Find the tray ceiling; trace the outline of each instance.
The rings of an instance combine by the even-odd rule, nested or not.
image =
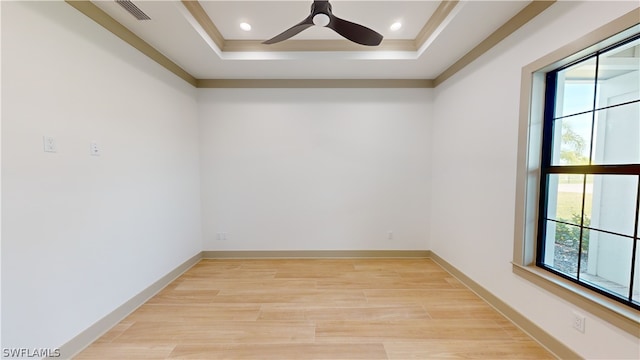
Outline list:
[[[473,52],[483,52],[551,5],[554,1],[486,1],[478,0],[456,1],[367,1],[331,0],[334,15],[369,27],[384,35],[383,43],[377,47],[362,46],[345,40],[328,28],[312,27],[290,39],[274,45],[260,44],[309,16],[311,1],[306,0],[272,1],[241,0],[227,1],[209,0],[191,1],[130,1],[148,16],[150,20],[139,20],[113,0],[94,1],[69,1],[68,3],[161,63],[168,61],[194,79],[381,79],[436,80],[474,56]],[[394,31],[389,28],[395,21],[403,24],[399,30]],[[239,26],[244,22],[251,25],[251,31],[244,31]],[[153,50],[144,49],[144,44]]]

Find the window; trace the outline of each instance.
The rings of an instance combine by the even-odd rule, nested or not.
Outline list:
[[[563,98],[566,88],[585,84],[586,78],[575,79],[576,73],[570,71],[591,60],[607,65],[592,74],[600,74],[600,81],[610,80],[601,72],[621,67],[621,62],[637,63],[640,58],[637,50],[640,27],[636,8],[604,25],[524,66],[521,73],[520,102],[512,270],[515,275],[592,314],[639,339],[640,313],[637,298],[621,295],[627,292],[618,288],[604,287],[589,277],[589,266],[605,266],[607,257],[621,253],[617,250],[596,255],[593,233],[597,233],[600,245],[605,241],[598,235],[602,233],[617,240],[631,238],[622,236],[626,229],[620,224],[602,222],[598,217],[621,213],[618,207],[634,202],[613,197],[600,191],[598,185],[611,178],[622,179],[626,176],[638,178],[637,174],[606,174],[598,169],[632,168],[638,164],[613,154],[602,154],[603,158],[596,157],[609,146],[615,146],[620,134],[610,133],[604,136],[609,117],[602,115],[638,106],[636,94],[635,101],[605,94],[602,82],[598,84],[598,75],[591,76],[592,103],[578,110],[579,104]],[[586,240],[580,232],[589,234],[589,241],[568,246],[574,253],[575,270],[564,272],[555,267],[555,230],[544,229],[545,235],[539,235],[541,222],[546,228],[546,216],[558,221],[558,213],[572,215],[573,211],[557,206],[572,203],[562,197],[572,189],[578,192],[578,203],[576,212],[579,223],[570,216],[568,221],[562,221],[561,235],[578,231],[578,239]],[[615,268],[628,268],[630,277],[636,279],[634,283],[624,281],[622,286],[633,286],[634,291],[639,290],[637,278],[640,268],[636,229],[635,239],[627,240],[626,245],[636,246],[631,251],[631,262],[616,264]],[[545,96],[552,100],[545,103],[553,104],[553,111],[548,107],[549,116],[562,118],[555,129],[561,133],[552,142],[549,137],[543,146]],[[581,134],[587,141],[582,150],[569,140],[562,143],[562,122],[569,123],[573,133]],[[582,129],[571,123],[572,117],[575,122],[582,111],[592,114],[589,136],[585,137]],[[577,269],[576,255],[583,245],[587,250],[587,256],[580,259],[581,269]],[[555,85],[546,90],[546,75],[555,72]],[[566,151],[589,156],[589,164],[578,157],[572,158]],[[613,97],[611,107],[601,106],[603,97]],[[603,163],[614,155],[619,158],[613,163]],[[554,130],[546,126],[547,133],[553,138]],[[560,259],[571,252],[557,253]],[[546,178],[544,188],[540,188],[542,178]],[[584,212],[582,205],[582,194],[585,198]],[[582,181],[583,189],[574,183]],[[543,148],[547,149],[544,158],[541,153]],[[570,185],[560,186],[560,180]],[[631,196],[637,200],[637,191]],[[549,161],[544,167],[541,160]],[[631,277],[631,264],[635,273]],[[627,73],[634,72],[627,66]],[[616,211],[609,210],[612,205]],[[552,225],[560,222],[550,221]]]
[[[542,147],[540,157],[540,178],[537,239],[536,265],[555,274],[636,309],[640,308],[640,36],[636,35],[596,51],[586,56],[545,73],[544,106],[542,129]]]

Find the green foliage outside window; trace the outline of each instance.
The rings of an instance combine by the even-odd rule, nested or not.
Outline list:
[[[580,240],[580,226],[574,226],[563,223],[556,223],[556,243],[560,245],[571,247],[575,247]],[[589,229],[583,229],[581,251],[583,256],[587,254],[589,245]],[[573,214],[570,220],[563,219],[562,221],[572,222],[570,223],[580,224],[580,220],[581,216],[578,214]],[[583,225],[585,227],[590,227],[590,218],[585,215]]]

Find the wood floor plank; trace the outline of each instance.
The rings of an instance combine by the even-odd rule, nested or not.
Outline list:
[[[501,326],[502,326],[512,340],[519,341],[530,340],[530,337],[519,328],[510,321],[504,317],[501,319],[496,320],[496,323]]]
[[[209,260],[199,262],[77,356],[77,359],[374,359],[421,359],[444,358],[509,359],[545,359],[553,356],[456,279],[430,259],[263,259],[253,260],[233,259]]]
[[[307,360],[325,359],[338,360],[354,360],[361,359],[365,360],[388,359],[383,344],[333,344],[329,347],[325,344],[305,343],[303,344],[259,344],[239,345],[235,344],[207,345],[178,345],[170,355],[168,359],[218,359],[241,360],[268,359],[284,359]]]
[[[399,289],[413,289],[417,288],[426,289],[452,289],[451,284],[441,277],[437,278],[432,278],[426,277],[406,279],[402,278],[361,277],[354,279],[341,277],[339,278],[317,279],[317,289],[344,289],[348,288],[353,289],[383,289],[388,290]]]
[[[208,279],[254,279],[273,279],[276,274],[276,270],[262,269],[252,269],[248,270],[240,267],[232,270],[226,270],[218,269],[218,271],[202,272],[196,275],[190,275],[185,276],[185,279],[194,279],[192,278],[201,279],[205,278]]]
[[[429,340],[431,341],[413,342],[385,342],[384,345],[389,360],[428,359],[466,359],[517,360],[526,359],[535,360],[556,359],[552,355],[545,350],[539,345],[533,341],[525,341],[511,342],[499,340]]]
[[[432,260],[428,258],[357,258],[352,259],[354,267],[357,269],[361,268],[374,269],[392,269],[396,270],[405,269],[413,271],[419,271],[432,269],[435,271],[443,271],[443,269]]]
[[[433,303],[425,304],[424,307],[427,313],[434,319],[485,319],[497,321],[502,320],[503,316],[490,306],[482,301],[470,301],[468,302],[446,303]]]
[[[111,360],[134,359],[167,359],[175,347],[175,344],[162,344],[144,345],[134,344],[122,346],[122,345],[115,346],[112,344],[99,343],[92,345],[73,359],[78,360]]]
[[[273,304],[271,305],[264,305],[261,310],[258,320],[305,320],[309,321],[344,320],[368,321],[411,320],[428,320],[430,317],[423,307],[414,305],[402,306],[375,306],[369,305],[346,307],[339,307],[335,305],[315,306],[310,306],[306,304],[303,306],[294,306],[291,304]]]
[[[260,313],[261,304],[242,304],[188,304],[179,306],[163,304],[145,304],[125,319],[130,322],[153,321],[159,321],[182,322],[188,323],[193,322],[205,322],[225,320],[240,321],[256,321]]]
[[[457,279],[453,277],[447,277],[446,280],[453,288],[465,288],[464,284],[463,284]]]
[[[509,336],[502,327],[491,321],[467,319],[463,320],[435,320],[383,321],[318,321],[316,327],[316,342],[343,342],[347,340],[354,343],[373,342],[394,342],[419,341],[433,339],[480,340],[484,339],[491,340],[505,339]]]
[[[305,303],[312,304],[318,302],[324,303],[330,302],[336,305],[353,304],[365,304],[367,300],[364,294],[361,290],[345,290],[341,289],[323,290],[276,291],[259,289],[237,289],[233,290],[223,290],[211,300],[216,303],[237,303],[241,302],[258,303]]]
[[[284,343],[311,342],[315,341],[315,327],[313,323],[300,321],[218,321],[184,323],[182,322],[156,321],[141,321],[135,323],[114,340],[111,344],[128,344],[135,343],[154,344],[177,343],[191,343],[198,344],[246,342],[251,343],[270,343],[279,342]]]
[[[481,301],[479,297],[468,289],[457,289],[453,288],[447,289],[432,289],[417,288],[413,289],[396,289],[392,290],[380,289],[367,289],[363,290],[368,302],[381,304],[414,303],[445,303],[454,302]]]
[[[258,282],[256,279],[239,278],[215,279],[194,278],[192,279],[185,279],[174,289],[179,290],[226,290],[263,289],[274,291],[279,290],[306,289],[317,289],[317,281],[305,279],[264,279]]]
[[[169,291],[163,291],[150,299],[146,304],[172,304],[176,305],[189,304],[207,304],[211,303],[213,299],[219,292],[219,290],[173,290]]]

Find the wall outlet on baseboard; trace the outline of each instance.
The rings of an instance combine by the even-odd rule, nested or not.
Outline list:
[[[389,240],[393,240],[393,231],[388,231],[387,234],[387,239]]]
[[[226,241],[228,237],[228,233],[220,232],[216,234],[216,240],[221,241]]]

